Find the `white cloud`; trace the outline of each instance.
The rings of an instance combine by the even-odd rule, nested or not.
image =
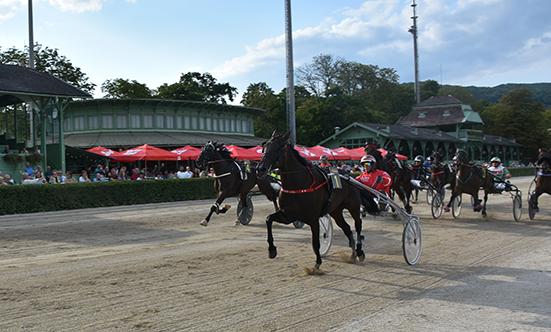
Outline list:
[[[97,11],[101,10],[104,0],[48,0],[50,4],[62,11],[68,11],[78,13],[89,11]]]
[[[0,0],[0,24],[14,16],[16,13],[24,9],[27,5],[27,1],[25,0]]]

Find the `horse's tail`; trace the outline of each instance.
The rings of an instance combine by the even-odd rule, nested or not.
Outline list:
[[[364,189],[360,189],[361,201],[367,213],[376,216],[381,214],[381,212],[371,193]]]

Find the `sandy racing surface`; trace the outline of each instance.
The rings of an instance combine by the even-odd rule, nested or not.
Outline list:
[[[350,254],[341,230],[336,228],[332,248],[321,267],[326,275],[306,276],[302,266],[312,267],[316,261],[310,245],[310,228],[296,229],[292,226],[275,225],[274,234],[279,256],[275,259],[268,258],[264,219],[274,208],[262,195],[254,198],[255,215],[249,226],[234,226],[236,198],[228,199],[233,208],[225,215],[214,216],[207,228],[199,225],[213,201],[182,202],[54,212],[0,217],[0,331],[431,331],[551,331],[551,196],[541,196],[539,213],[533,221],[528,219],[526,199],[531,176],[513,179],[523,192],[523,216],[521,222],[514,222],[511,197],[491,195],[488,202],[488,219],[465,208],[458,220],[447,213],[438,220],[433,219],[424,197],[414,206],[414,212],[420,216],[423,233],[423,251],[420,261],[413,267],[405,263],[401,249],[402,223],[389,217],[364,218],[366,261],[357,264],[344,263],[338,253]]]

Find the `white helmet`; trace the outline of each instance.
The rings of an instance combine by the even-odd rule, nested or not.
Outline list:
[[[423,156],[419,155],[415,157],[414,161],[418,161],[422,162],[424,160]]]
[[[320,161],[324,160],[327,161],[328,159],[329,158],[325,155],[321,155],[323,156],[320,156]]]
[[[376,160],[373,156],[369,155],[366,155],[362,157],[361,162],[361,163],[370,162],[376,162]]]
[[[497,157],[493,157],[490,162],[493,163],[491,162],[496,162],[501,163],[501,159]]]

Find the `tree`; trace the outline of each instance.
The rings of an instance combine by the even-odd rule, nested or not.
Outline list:
[[[118,78],[111,80],[107,80],[102,84],[101,91],[107,94],[103,98],[117,98],[121,99],[126,98],[152,98],[152,91],[144,84],[139,83],[135,80],[131,81],[122,79],[123,78]]]
[[[427,80],[423,82],[422,81],[420,86],[421,92],[420,90],[421,96],[421,101],[423,101],[430,98],[430,97],[437,96],[439,92],[440,88],[440,86],[438,82],[434,80]]]
[[[201,74],[197,72],[189,72],[181,75],[179,82],[169,85],[165,83],[158,88],[158,93],[157,97],[164,99],[186,100],[208,102],[221,103],[226,104],[226,97],[232,102],[237,92],[237,88],[230,86],[229,83],[217,83],[217,80],[209,73]]]
[[[86,74],[82,72],[80,68],[73,65],[69,59],[59,53],[58,49],[52,49],[46,46],[43,50],[41,44],[36,44],[34,49],[35,57],[35,70],[54,76],[88,93],[92,94],[96,86],[95,84],[90,82]],[[22,66],[28,66],[29,62],[28,54],[29,54],[27,46],[24,52],[15,48],[11,48],[0,54],[0,63],[5,64],[10,64]]]
[[[516,139],[517,142],[526,146],[524,155],[530,158],[536,158],[538,149],[542,147],[548,147],[551,142],[551,137],[544,123],[544,114],[545,110],[542,103],[536,103],[531,100],[531,92],[525,88],[520,88],[511,90],[501,97],[499,104],[492,105],[485,108],[481,115],[484,122],[484,133]]]
[[[273,90],[264,82],[254,84],[250,84],[244,94],[241,102],[243,106],[258,108],[265,110],[265,113],[254,120],[255,136],[269,138],[275,128],[282,132],[287,129],[286,114],[286,109],[285,96],[282,100],[278,95],[275,95]]]
[[[317,96],[322,96],[325,91],[333,87],[337,82],[338,75],[340,65],[344,62],[344,59],[330,55],[319,54],[321,55],[314,57],[314,58],[311,64],[306,64],[297,68],[296,78],[299,84],[307,89],[311,93]]]

